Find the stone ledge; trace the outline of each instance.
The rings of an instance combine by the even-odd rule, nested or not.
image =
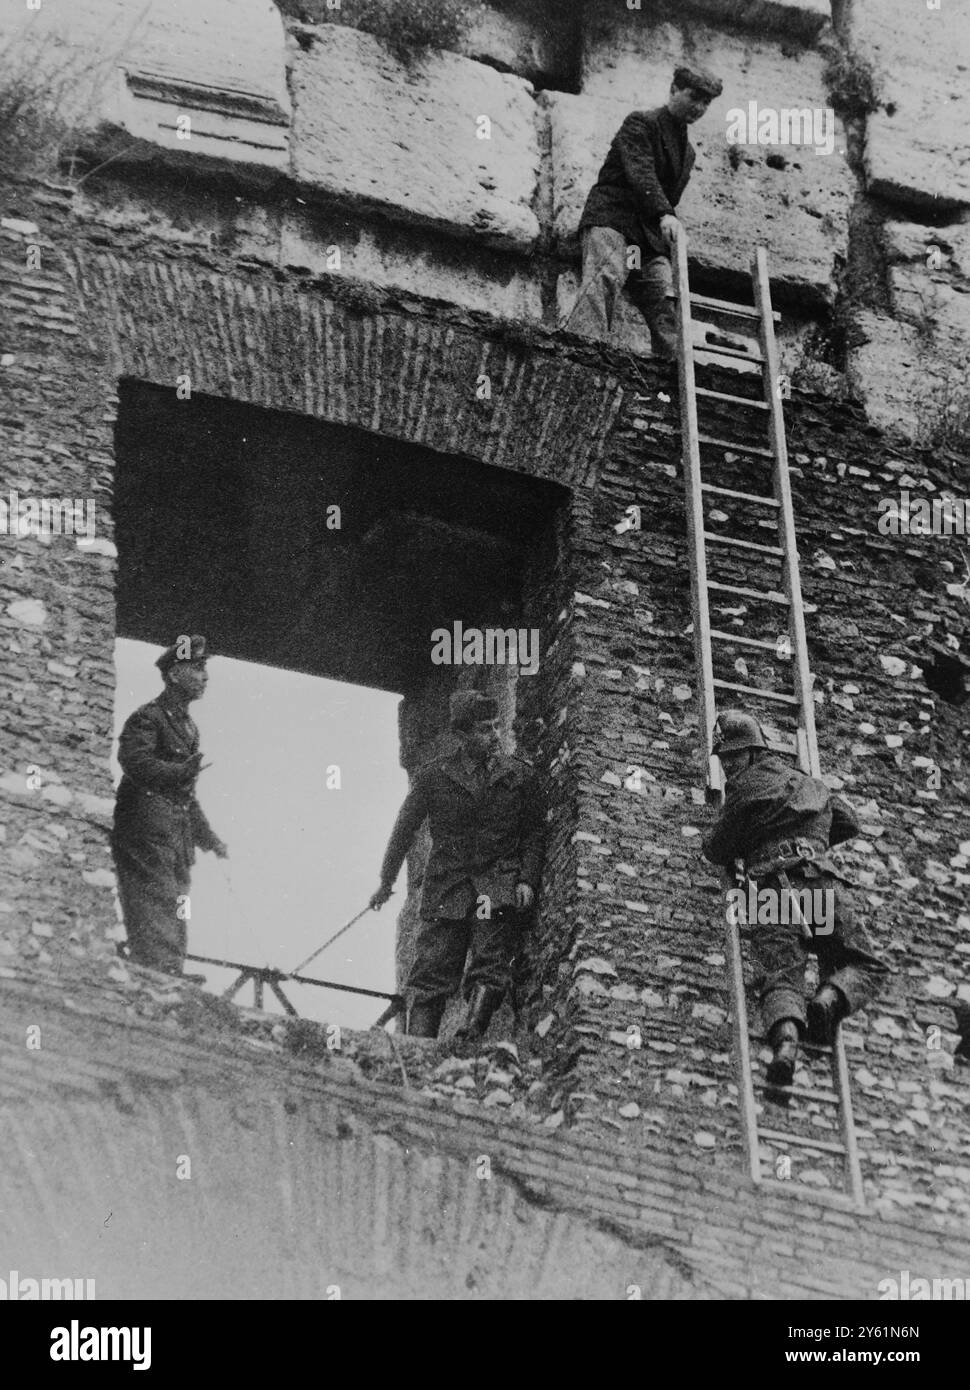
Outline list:
[[[126,1012],[119,992],[76,979],[8,978],[0,980],[8,1059],[6,1088],[23,1124],[46,1125],[49,1105],[69,1106],[78,1124],[94,1126],[115,1153],[157,1149],[159,1125],[181,1152],[186,1114],[204,1114],[189,1097],[215,1088],[235,1109],[218,1108],[219,1124],[209,1124],[204,1136],[194,1124],[196,1152],[216,1167],[205,1185],[213,1201],[219,1197],[219,1126],[237,1121],[245,1126],[256,1149],[265,1148],[274,1120],[263,1115],[267,1105],[276,1105],[300,1131],[300,1151],[335,1137],[372,1144],[467,1174],[485,1153],[497,1179],[512,1183],[531,1207],[582,1219],[592,1231],[608,1229],[618,1239],[617,1254],[662,1250],[668,1279],[676,1270],[683,1296],[702,1294],[710,1275],[695,1233],[730,1211],[732,1232],[744,1222],[746,1250],[725,1248],[723,1273],[735,1289],[757,1285],[765,1251],[783,1226],[790,1233],[793,1255],[773,1249],[772,1269],[781,1274],[788,1259],[793,1285],[808,1287],[798,1271],[809,1243],[819,1239],[814,1277],[827,1278],[833,1294],[875,1295],[870,1272],[902,1249],[915,1261],[928,1259],[943,1246],[952,1259],[968,1260],[964,1234],[878,1215],[851,1217],[829,1194],[817,1193],[793,1206],[786,1194],[755,1191],[741,1173],[714,1175],[658,1146],[633,1155],[606,1140],[591,1143],[562,1132],[550,1137],[492,1114],[460,1114],[386,1082],[358,1080],[326,1060],[314,1067],[228,1040],[199,1013],[191,1033]],[[41,1024],[43,1050],[28,1057],[23,1048],[23,1023]],[[325,1186],[332,1212],[345,1211],[350,1191],[340,1180]],[[665,1199],[657,1177],[689,1197],[690,1213],[682,1213],[677,1195]],[[61,1184],[56,1162],[44,1171],[46,1190],[54,1198]],[[843,1257],[846,1230],[855,1234],[856,1257]],[[838,1225],[819,1226],[826,1212],[840,1212]],[[153,1138],[145,1133],[143,1119],[151,1115]],[[139,1202],[137,1182],[125,1201]],[[642,1202],[637,1179],[642,1174],[645,1183]]]
[[[27,10],[7,4],[0,18],[0,34],[9,45],[4,56],[21,53],[33,58],[35,71],[48,68],[57,93],[60,112],[69,120],[86,124],[99,113],[106,85],[113,86],[112,76],[125,73],[151,75],[155,84],[175,84],[169,95],[175,95],[180,84],[212,94],[237,118],[253,114],[254,107],[275,111],[284,122],[289,111],[282,18],[272,0],[85,0],[84,4],[40,6]]]

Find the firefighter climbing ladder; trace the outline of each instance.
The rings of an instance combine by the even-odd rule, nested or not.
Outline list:
[[[769,746],[796,755],[802,771],[820,775],[794,522],[777,347],[765,249],[758,246],[751,267],[754,307],[690,294],[686,238],[681,231],[674,254],[683,468],[685,483],[694,643],[698,678],[699,721],[707,760],[709,794],[719,800],[722,790],[720,763],[711,754],[717,700],[722,691],[728,703],[763,704],[794,721],[794,743],[769,739]],[[788,1105],[809,1100],[837,1108],[841,1142],[787,1130],[760,1127],[745,997],[739,926],[725,917],[728,968],[732,993],[739,1110],[750,1172],[753,1182],[785,1189],[792,1185],[762,1172],[761,1141],[842,1158],[844,1190],[861,1206],[863,1196],[846,1058],[840,1027],[831,1048],[805,1048],[810,1059],[830,1062],[832,1091],[794,1085],[767,1095]],[[790,661],[791,692],[715,677],[715,650],[727,659],[735,648],[742,654],[734,667],[746,671],[745,653],[769,652],[775,661]],[[710,604],[713,594],[722,604],[743,601],[736,613],[787,610],[784,634],[772,641],[712,626]],[[721,524],[733,520],[717,507],[732,506],[759,532],[774,531],[774,545],[711,529],[710,502]],[[771,491],[721,486],[709,480],[715,457],[741,465],[745,478],[758,479]],[[749,584],[720,582],[708,577],[708,555],[713,566],[725,561],[757,569]],[[697,387],[695,367],[727,373],[739,384],[728,391]],[[780,566],[781,590],[766,588],[757,578],[770,565]],[[714,413],[723,423],[702,430],[698,410]],[[756,395],[735,394],[736,389],[756,381],[760,389]],[[714,323],[695,320],[695,307]],[[724,331],[724,320],[741,330]]]

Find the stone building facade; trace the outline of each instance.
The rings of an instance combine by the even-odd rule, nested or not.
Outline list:
[[[552,1297],[869,1296],[900,1267],[951,1276],[969,1267],[970,1136],[956,1007],[970,1000],[965,537],[883,536],[878,503],[899,494],[960,495],[967,456],[919,412],[965,351],[960,150],[930,137],[932,87],[965,101],[946,15],[876,25],[874,0],[806,4],[565,5],[552,24],[535,4],[479,6],[451,50],[409,57],[321,0],[159,0],[151,7],[101,0],[76,13],[3,9],[3,42],[57,91],[64,159],[4,164],[0,192],[0,421],[7,493],[94,499],[94,540],[6,538],[0,592],[7,736],[0,776],[0,939],[5,1083],[17,1153],[3,1173],[20,1261],[86,1259],[88,1227],[106,1200],[119,1217],[95,1262],[103,1290],[258,1296],[260,1249],[273,1287],[310,1298],[453,1290],[458,1267],[471,1297],[540,1289]],[[348,1038],[336,1056],[312,1035],[190,992],[160,993],[119,963],[108,831],[115,635],[161,641],[188,611],[222,652],[401,692],[402,763],[411,771],[442,735],[449,681],[415,658],[417,636],[458,610],[473,621],[541,630],[539,673],[501,684],[506,740],[534,758],[548,798],[549,845],[528,1002],[506,1061],[458,1063],[408,1039]],[[706,816],[694,699],[676,403],[644,357],[637,323],[615,350],[555,331],[576,284],[575,221],[607,141],[627,108],[661,101],[672,64],[687,55],[724,73],[725,97],[697,131],[699,162],[684,208],[697,286],[737,296],[755,238],[767,243],[792,395],[787,414],[823,769],[860,810],[865,832],[850,853],[893,979],[875,1008],[846,1028],[868,1207],[854,1212],[825,1167],[800,1158],[787,1191],[758,1192],[745,1178],[731,1065],[718,887],[696,849]],[[728,147],[721,123],[727,108],[795,103],[839,111],[834,152]],[[276,1192],[278,1235],[248,1226],[253,1261],[235,1259],[239,1203],[255,1190]],[[307,546],[331,502],[346,518],[338,545]],[[314,598],[285,625],[278,618],[294,591]],[[739,459],[726,453],[725,485],[744,484]],[[641,508],[641,529],[616,532],[629,506]],[[145,1276],[140,1240],[157,1256]]]

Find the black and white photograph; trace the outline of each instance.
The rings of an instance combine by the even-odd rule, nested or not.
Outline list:
[[[181,1308],[227,1339],[222,1374],[258,1374],[247,1346],[304,1326],[306,1302],[651,1302],[650,1342],[684,1374],[751,1338],[751,1371],[783,1376],[798,1362],[939,1365],[959,1315],[925,1305],[970,1300],[970,4],[967,0],[0,0],[0,1145],[0,1301],[37,1304],[33,1323],[4,1317],[11,1344],[40,1368],[70,1362],[173,1379],[187,1363]]]

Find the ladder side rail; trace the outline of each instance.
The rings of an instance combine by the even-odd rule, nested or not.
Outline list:
[[[678,335],[679,392],[682,442],[682,463],[684,477],[695,659],[698,681],[698,713],[706,757],[706,786],[721,793],[721,775],[712,758],[712,732],[716,718],[706,558],[704,543],[705,532],[700,451],[692,344],[692,323],[686,236],[682,228],[676,236],[673,259]]]
[[[756,304],[760,312],[760,333],[764,366],[765,399],[770,411],[771,442],[775,453],[774,479],[776,496],[780,504],[780,540],[785,553],[785,589],[789,602],[790,633],[793,647],[793,671],[795,691],[801,706],[803,726],[796,734],[800,760],[804,770],[815,776],[821,775],[815,725],[811,675],[808,663],[807,646],[783,411],[778,389],[779,363],[774,332],[766,249],[759,245],[751,269]],[[864,1195],[851,1096],[851,1087],[841,1030],[838,1026],[833,1042],[831,1058],[833,1084],[839,1099],[839,1116],[844,1155],[845,1186],[859,1205],[864,1206]]]
[[[860,1207],[865,1206],[861,1169],[854,1120],[848,1064],[845,1053],[841,1024],[838,1024],[833,1042],[831,1059],[833,1085],[839,1100],[839,1116],[842,1140],[844,1148],[844,1179],[846,1188]]]
[[[807,756],[807,765],[801,769],[816,777],[821,775],[816,736],[811,674],[808,663],[807,645],[783,411],[778,392],[779,360],[774,331],[766,248],[758,245],[752,268],[752,278],[755,300],[759,313],[759,331],[764,361],[763,377],[765,400],[769,410],[770,438],[775,460],[774,489],[779,505],[779,541],[785,557],[783,566],[785,593],[789,600],[789,629],[792,645],[792,671],[795,694],[799,702],[805,734],[805,747],[799,739],[800,762]]]
[[[759,1136],[754,1091],[742,956],[738,924],[731,920],[731,911],[725,910],[726,951],[733,999],[734,1055],[736,1082],[738,1090],[738,1104],[742,1133],[748,1158],[749,1173],[753,1182],[759,1185],[762,1179]]]

